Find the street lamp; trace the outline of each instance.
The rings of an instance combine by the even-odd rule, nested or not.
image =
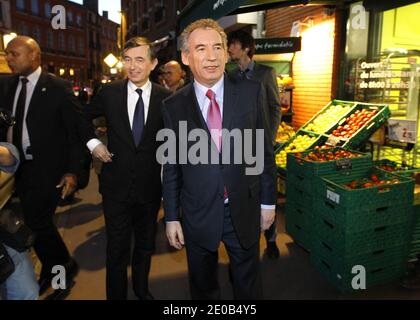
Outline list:
[[[112,53],[108,54],[104,59],[104,61],[109,68],[113,68],[119,61]]]

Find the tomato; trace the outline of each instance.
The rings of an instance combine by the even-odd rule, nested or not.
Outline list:
[[[371,174],[371,180],[375,182],[378,182],[379,180],[378,176],[375,174]]]

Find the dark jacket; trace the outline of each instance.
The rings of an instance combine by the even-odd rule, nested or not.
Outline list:
[[[161,200],[161,166],[156,159],[156,152],[161,142],[156,142],[156,134],[163,126],[161,107],[162,101],[170,95],[170,91],[152,82],[152,88],[148,113],[142,140],[136,148],[129,122],[127,103],[127,80],[121,80],[106,85],[100,90],[91,103],[86,109],[87,123],[89,123],[88,133],[85,137],[85,143],[96,136],[91,121],[94,117],[105,116],[107,125],[108,149],[113,155],[112,162],[103,164],[100,182],[100,191],[104,196],[121,201],[128,199],[129,191],[133,186],[139,201],[144,203]]]
[[[269,123],[271,134],[272,140],[275,141],[277,133],[278,128],[281,121],[281,110],[280,103],[279,90],[277,84],[276,73],[274,68],[255,62],[255,63],[251,79],[252,80],[260,82],[264,88],[264,111]],[[231,71],[230,75],[235,77],[239,79],[239,68],[235,68],[235,69]]]
[[[275,164],[268,126],[263,116],[262,103],[261,85],[256,82],[247,80],[237,81],[226,76],[224,82],[223,120],[222,127],[229,130],[238,129],[243,133],[243,129],[250,129],[254,138],[247,147],[252,146],[254,155],[256,144],[255,135],[257,129],[264,129],[263,141],[260,141],[260,146],[264,146],[264,151],[261,155],[263,160],[263,172],[259,175],[246,175],[245,169],[254,165],[247,165],[242,160],[240,164],[234,164],[234,143],[230,144],[230,162],[226,164],[210,164],[210,151],[208,164],[169,164],[164,165],[163,190],[165,217],[167,221],[179,220],[181,206],[183,228],[186,239],[210,250],[216,250],[222,237],[224,213],[224,187],[227,187],[232,221],[241,243],[245,248],[249,248],[259,240],[260,228],[261,204],[275,204],[276,197],[275,186]],[[184,138],[179,135],[180,121],[186,123],[188,132],[194,129],[199,128],[207,131],[207,147],[210,148],[212,144],[205,121],[199,108],[193,85],[189,84],[164,101],[163,112],[165,127],[174,130],[178,142]],[[197,142],[187,141],[188,150]],[[223,140],[222,145],[228,146],[227,142]],[[245,148],[240,155],[244,158]],[[177,156],[183,151],[177,150]]]
[[[81,169],[81,161],[83,153],[83,148],[80,133],[80,125],[82,117],[81,108],[73,92],[69,82],[50,74],[42,73],[35,88],[27,111],[26,122],[32,151],[35,176],[33,177],[45,186],[56,186],[64,173],[72,173],[78,175]],[[15,94],[19,79],[17,75],[0,78],[0,86],[6,101],[4,106],[12,112]],[[6,133],[5,129],[2,133],[2,141],[6,140]],[[17,187],[19,189],[19,180]]]

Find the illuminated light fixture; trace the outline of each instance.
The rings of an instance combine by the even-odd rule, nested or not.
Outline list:
[[[6,48],[8,44],[11,40],[17,36],[17,34],[15,33],[11,33],[9,34],[4,34],[3,36],[3,40],[4,48]]]
[[[101,82],[102,83],[107,83],[107,80],[106,79],[102,79]]]
[[[118,70],[117,72],[117,68],[111,68],[110,71],[111,74],[117,74]]]
[[[310,28],[314,26],[314,19],[311,17],[307,17],[301,21],[300,20],[293,22],[290,36],[293,37],[300,37],[303,31],[302,28],[304,26],[308,28]],[[307,21],[309,22],[304,22]]]
[[[72,68],[70,68],[69,72],[70,76],[74,76],[74,69]]]
[[[64,68],[60,68],[59,71],[59,75],[62,76],[65,74],[65,69]]]
[[[122,69],[123,68],[123,64],[120,60],[116,65],[117,70],[118,69]]]
[[[120,61],[111,53],[109,54],[105,57],[104,61],[110,69],[111,68],[112,68]]]

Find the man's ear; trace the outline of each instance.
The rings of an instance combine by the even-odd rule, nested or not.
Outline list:
[[[182,51],[181,56],[183,64],[188,66],[189,64],[188,57],[188,53],[187,53],[184,51]]]
[[[158,64],[158,59],[156,58],[152,60],[152,66],[151,70],[154,70],[155,68]]]

